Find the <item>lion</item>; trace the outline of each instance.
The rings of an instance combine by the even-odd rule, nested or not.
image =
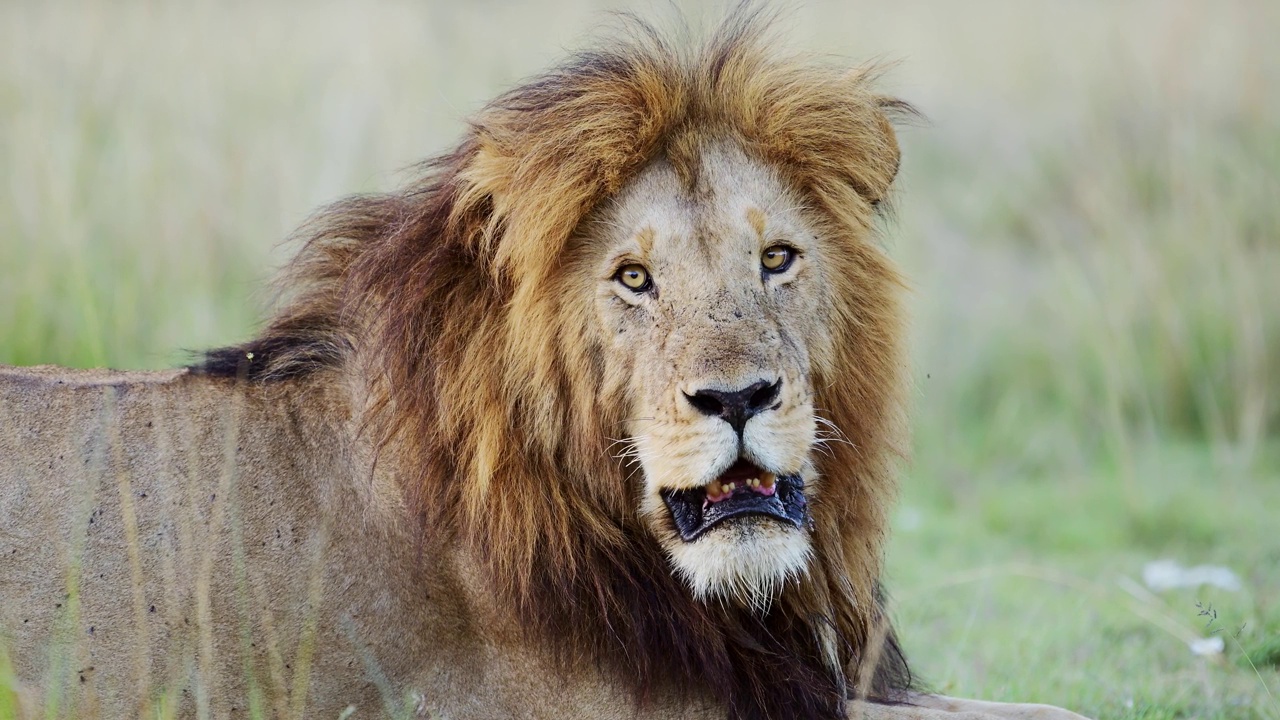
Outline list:
[[[879,580],[896,468],[907,448],[902,280],[873,230],[900,165],[893,121],[911,108],[874,90],[874,70],[841,68],[776,53],[764,21],[751,15],[728,22],[702,44],[679,44],[644,25],[503,94],[474,116],[460,145],[425,165],[419,180],[396,192],[350,198],[321,211],[300,231],[305,243],[283,275],[284,300],[257,337],[167,372],[72,371],[53,367],[0,368],[0,642],[12,658],[23,712],[77,717],[806,718],[1075,718],[1064,709],[944,698],[919,691],[887,618]]]

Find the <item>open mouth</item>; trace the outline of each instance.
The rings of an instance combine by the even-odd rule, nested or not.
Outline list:
[[[808,525],[810,518],[802,479],[797,475],[777,475],[763,470],[744,460],[740,460],[719,477],[704,487],[685,490],[664,490],[660,493],[670,512],[682,539],[687,542],[695,540],[708,530],[729,519],[749,515],[766,516],[801,529]]]

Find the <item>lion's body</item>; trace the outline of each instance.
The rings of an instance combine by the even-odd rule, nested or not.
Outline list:
[[[533,717],[838,718],[855,709],[884,718],[934,717],[959,707],[1031,718],[1034,706],[980,707],[918,695],[882,604],[879,580],[896,464],[905,452],[906,377],[900,276],[874,238],[875,217],[900,164],[891,115],[904,106],[871,90],[872,73],[773,57],[761,26],[749,13],[695,52],[672,46],[643,24],[617,46],[584,54],[490,103],[455,150],[427,164],[422,179],[399,192],[348,199],[321,212],[301,231],[307,242],[284,276],[288,298],[255,339],[211,353],[189,370],[149,375],[0,370],[0,636],[15,657],[28,702],[114,718],[154,706],[187,715],[335,716],[351,705],[362,715],[436,712],[447,718]]]
[[[626,693],[583,668],[579,680],[557,675],[492,605],[453,548],[419,549],[405,517],[390,511],[370,511],[362,480],[371,471],[351,431],[346,399],[334,388],[310,381],[256,386],[184,373],[114,373],[0,368],[0,599],[0,640],[12,656],[28,702],[59,696],[63,714],[73,717],[133,717],[146,705],[169,703],[185,718],[203,704],[217,717],[247,717],[252,677],[261,706],[273,717],[334,717],[351,704],[368,718],[418,703],[449,718],[563,717],[567,707],[584,717],[628,716]],[[659,701],[640,716],[690,717]]]

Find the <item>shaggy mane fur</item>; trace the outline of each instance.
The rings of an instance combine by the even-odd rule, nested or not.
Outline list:
[[[759,14],[745,13],[694,49],[669,41],[645,23],[632,22],[625,37],[514,88],[480,111],[456,149],[425,164],[420,180],[396,193],[349,198],[322,211],[301,230],[307,242],[284,276],[290,297],[259,337],[242,345],[211,352],[194,371],[264,382],[341,372],[360,381],[368,399],[366,426],[392,461],[428,544],[461,543],[482,559],[494,593],[566,662],[587,656],[633,685],[638,703],[655,690],[713,692],[735,718],[842,718],[846,699],[856,695],[894,702],[911,678],[884,616],[878,588],[887,509],[894,492],[893,465],[904,446],[900,279],[871,238],[874,216],[896,173],[899,156],[890,118],[906,107],[871,90],[872,73],[776,56]],[[636,514],[640,487],[608,453],[608,437],[624,416],[625,399],[601,396],[602,353],[584,340],[586,319],[563,313],[558,298],[574,292],[556,271],[560,256],[592,209],[614,194],[652,158],[664,154],[691,181],[699,147],[727,137],[779,172],[825,219],[825,230],[840,242],[855,276],[837,291],[835,370],[815,375],[816,405],[848,437],[819,456],[824,488],[813,504],[815,557],[808,573],[761,615],[730,604],[696,602]]]

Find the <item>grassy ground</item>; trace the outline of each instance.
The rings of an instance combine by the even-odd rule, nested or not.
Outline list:
[[[950,694],[1061,703],[1098,717],[1280,718],[1280,519],[1280,124],[1280,55],[1273,43],[1280,9],[1264,0],[1217,3],[1164,2],[816,2],[791,14],[797,45],[848,56],[898,60],[887,86],[919,105],[931,122],[903,132],[906,161],[890,244],[914,279],[918,377],[917,440],[890,558],[889,578],[905,640],[926,680]],[[261,284],[289,250],[274,245],[316,205],[346,193],[390,187],[410,163],[444,147],[468,112],[494,91],[556,58],[601,22],[600,2],[558,0],[552,9],[494,2],[463,8],[446,3],[310,4],[98,3],[86,1],[0,4],[0,363],[161,368],[183,360],[182,351],[243,338],[266,306]],[[1143,564],[1160,558],[1227,565],[1243,579],[1239,592],[1206,587],[1153,593],[1141,584]],[[1220,629],[1225,653],[1199,657],[1188,645]],[[5,662],[0,655],[0,718],[6,713]]]

